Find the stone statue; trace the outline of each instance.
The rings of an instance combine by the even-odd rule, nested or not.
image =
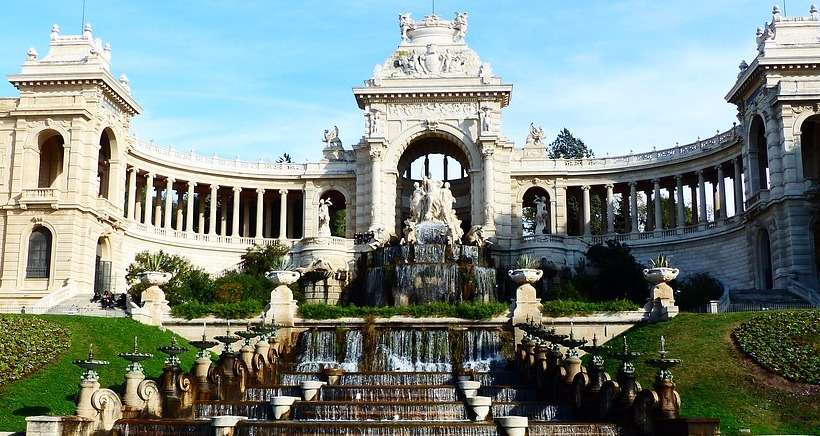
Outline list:
[[[429,74],[438,74],[443,71],[442,64],[442,56],[439,52],[435,44],[428,44],[426,47],[426,52],[422,55],[424,71]]]
[[[327,237],[331,236],[330,225],[330,217],[329,208],[332,204],[329,198],[327,199],[320,199],[319,204],[318,218],[319,226],[318,237]]]
[[[461,228],[461,222],[457,217],[454,207],[456,200],[451,191],[449,182],[445,182],[440,194],[441,198],[442,214],[443,221],[447,224],[451,232],[451,243],[455,243],[456,241],[460,241],[463,235],[463,231]]]
[[[443,239],[445,236],[448,244],[460,243],[464,233],[461,227],[461,223],[456,214],[454,208],[456,200],[450,188],[450,184],[424,176],[421,183],[415,182],[410,204],[410,217],[404,223],[403,238],[401,242],[405,244],[413,244],[418,242],[417,230],[423,229],[424,240],[430,240],[431,231]]]
[[[535,218],[535,235],[541,235],[546,233],[546,229],[548,213],[548,201],[546,196],[537,196],[533,203],[536,207]]]
[[[545,135],[543,130],[540,126],[536,127],[534,123],[530,123],[529,135],[527,137],[525,146],[530,147],[544,147],[543,140]]]
[[[425,191],[423,190],[418,182],[414,182],[414,191],[411,198],[410,209],[411,215],[410,220],[417,223],[420,219],[426,212],[424,209],[425,204]]]
[[[483,227],[479,225],[473,225],[464,237],[466,243],[480,247],[480,248],[491,244],[489,240],[485,239],[483,233]]]
[[[480,108],[482,112],[481,123],[481,132],[490,132],[492,129],[491,117],[492,107],[484,106]]]
[[[459,42],[463,40],[466,34],[468,25],[466,12],[457,13],[452,23],[451,22],[451,26],[455,31],[453,37],[453,42]]]
[[[438,221],[443,222],[441,192],[442,185],[440,181],[425,177],[423,179],[423,183],[426,193],[426,210],[424,216],[424,221]]]
[[[405,42],[409,41],[408,31],[415,29],[415,22],[411,17],[409,13],[404,13],[399,15],[399,23],[401,35],[401,41]]]
[[[482,63],[479,68],[478,75],[481,79],[482,83],[487,84],[492,76],[492,69],[490,63]]]
[[[367,131],[369,131],[370,135],[376,137],[383,135],[383,117],[381,112],[377,109],[372,109],[368,115],[367,124]]]
[[[325,148],[330,149],[342,149],[342,143],[339,137],[339,131],[338,127],[334,125],[333,129],[328,130],[324,130],[323,137],[323,141],[326,145],[325,144]]]

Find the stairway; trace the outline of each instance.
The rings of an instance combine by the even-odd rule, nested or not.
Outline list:
[[[730,304],[734,305],[743,306],[756,306],[774,308],[783,308],[807,306],[811,303],[786,289],[770,289],[766,290],[760,289],[733,289],[729,291]]]

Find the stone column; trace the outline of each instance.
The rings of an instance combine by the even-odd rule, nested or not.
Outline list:
[[[591,222],[590,199],[590,192],[589,194],[590,186],[588,185],[584,185],[580,188],[582,188],[583,206],[583,234],[588,236],[591,232]]]
[[[371,214],[370,231],[382,226],[381,225],[381,219],[379,213],[381,210],[381,181],[382,171],[381,166],[382,154],[381,145],[375,143],[371,145],[370,155],[371,159],[371,208]],[[307,202],[308,198],[303,201]],[[279,220],[284,222],[286,220]]]
[[[699,222],[698,213],[698,206],[699,202],[697,197],[698,197],[697,185],[694,184],[689,186],[690,190],[691,200],[692,224],[695,224]]]
[[[636,180],[629,182],[630,194],[630,209],[631,229],[630,227],[631,232],[639,232],[639,212],[637,204],[637,190],[636,192],[637,184]]]
[[[655,226],[654,230],[663,230],[662,211],[662,206],[660,186],[660,179],[653,179],[653,191],[654,213],[654,218]]]
[[[165,199],[164,204],[163,227],[167,230],[171,230],[172,226],[172,219],[173,197],[172,195],[174,179],[170,177],[166,177]]]
[[[654,230],[655,226],[654,219],[654,212],[649,210],[649,204],[652,199],[652,189],[649,189],[644,192],[646,200],[646,226],[644,231]]]
[[[744,207],[743,200],[742,175],[742,161],[741,155],[733,159],[734,171],[734,191],[735,211],[735,215],[740,215],[743,211]]]
[[[232,209],[233,207],[232,220],[232,228],[231,237],[239,237],[240,211],[240,198],[242,187],[233,187],[233,202]]]
[[[484,171],[483,175],[484,179],[484,227],[487,229],[494,229],[494,208],[493,204],[494,198],[494,188],[493,184],[494,174],[493,168],[494,150],[492,144],[483,147],[482,151],[484,167]]]
[[[127,217],[130,221],[135,219],[135,211],[136,193],[137,185],[136,180],[138,171],[136,167],[131,167],[128,171],[128,182],[127,205],[128,210],[127,213]]]
[[[698,193],[699,221],[698,219],[699,224],[704,224],[708,222],[707,209],[706,199],[705,184],[705,180],[703,170],[697,170],[698,182]]]
[[[264,209],[264,197],[265,189],[259,187],[256,191],[257,194],[256,211],[255,239],[263,239]]]
[[[186,215],[185,213],[186,223],[185,230],[189,233],[194,231],[193,224],[194,205],[195,195],[195,189],[196,183],[188,180],[187,185],[188,189],[187,192]]]
[[[606,208],[607,214],[607,228],[606,233],[611,234],[615,232],[614,225],[614,185],[610,183],[606,185],[606,200],[607,204]]]
[[[209,213],[208,234],[212,236],[216,236],[217,206],[218,208],[218,193],[219,185],[210,184],[210,208]]]
[[[148,226],[153,225],[153,220],[152,216],[153,212],[153,184],[154,174],[149,172],[145,175],[146,179],[146,186],[144,206],[144,223]]]
[[[677,217],[676,224],[679,229],[685,226],[685,209],[684,198],[683,179],[683,175],[675,175],[676,185],[676,207]]]
[[[720,206],[720,218],[723,219],[727,218],[726,196],[725,183],[725,179],[722,165],[716,166],[718,181],[718,195]]]
[[[280,214],[279,221],[280,225],[279,240],[287,240],[287,199],[288,189],[279,189],[280,199]]]

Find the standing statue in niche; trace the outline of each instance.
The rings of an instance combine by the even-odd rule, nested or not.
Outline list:
[[[418,182],[414,182],[414,191],[411,198],[410,209],[411,215],[410,219],[415,222],[418,222],[420,219],[426,212],[424,209],[425,204],[425,196],[426,194]]]
[[[330,216],[329,207],[333,205],[331,201],[328,197],[328,199],[320,199],[319,203],[318,212],[318,218],[319,226],[318,237],[327,237],[331,236],[330,223]]]
[[[429,221],[443,221],[441,211],[442,211],[441,188],[442,186],[441,181],[425,177],[423,179],[423,183],[426,193],[426,210],[424,216],[424,220]]]
[[[548,212],[548,201],[546,196],[537,196],[533,203],[536,207],[535,218],[535,231],[534,231],[536,235],[541,235],[546,233],[546,229]]]

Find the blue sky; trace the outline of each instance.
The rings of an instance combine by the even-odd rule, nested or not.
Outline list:
[[[346,148],[358,141],[364,125],[350,89],[370,77],[374,64],[384,62],[399,42],[397,15],[408,10],[417,19],[430,12],[430,1],[367,0],[353,1],[294,1],[208,0],[162,1],[87,0],[86,21],[93,23],[94,34],[113,46],[112,71],[128,75],[134,95],[145,111],[131,125],[136,136],[182,150],[249,159],[271,159],[287,151],[298,161],[320,158],[322,130],[337,123]],[[549,138],[566,126],[600,156],[646,150],[690,142],[731,126],[737,111],[722,99],[735,80],[741,58],[750,61],[755,56],[754,30],[770,17],[771,1],[586,1],[582,2],[482,0],[476,1],[437,0],[436,12],[449,19],[457,9],[469,11],[468,44],[514,89],[510,106],[504,111],[504,134],[522,146],[530,120],[542,125]],[[82,0],[39,0],[35,11],[28,2],[16,1],[4,4],[5,19],[0,30],[0,69],[5,75],[17,72],[29,46],[45,55],[51,24],[59,23],[64,33],[80,33]],[[788,2],[787,15],[807,15],[810,2]],[[0,84],[0,96],[14,96],[17,91],[7,83]]]

